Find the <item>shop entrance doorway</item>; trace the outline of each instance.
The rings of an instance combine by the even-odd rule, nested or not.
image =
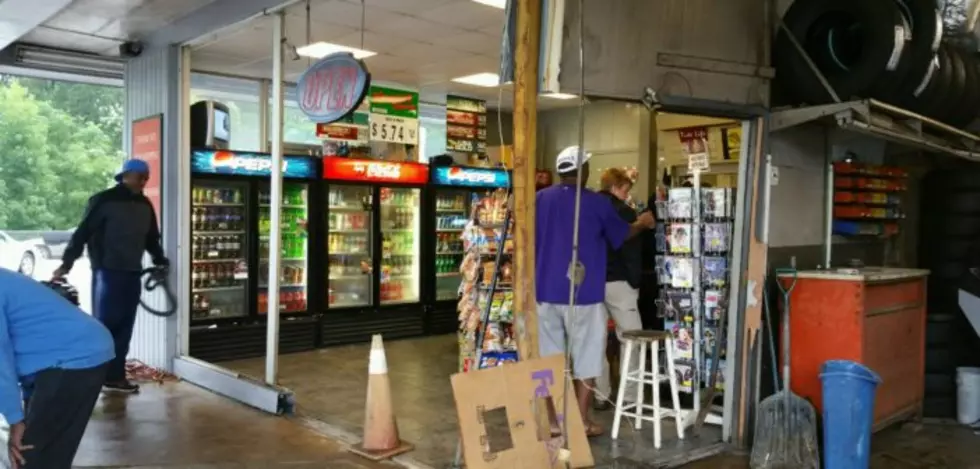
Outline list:
[[[367,18],[384,17],[387,23],[418,26],[391,28],[397,41],[366,32],[344,35],[319,27],[314,36],[299,33],[309,14],[316,23],[362,24],[359,12],[335,10],[341,2],[314,1],[287,7],[283,16],[257,18],[255,28],[239,28],[187,47],[185,57],[196,72],[238,76],[255,82],[234,91],[256,96],[234,101],[219,92],[192,94],[193,74],[186,72],[184,90],[187,106],[206,110],[203,127],[195,123],[194,110],[185,113],[192,138],[197,127],[208,129],[206,140],[187,142],[187,244],[195,246],[187,261],[193,266],[183,300],[194,314],[187,321],[190,359],[212,362],[224,370],[219,379],[268,376],[269,386],[296,406],[271,406],[318,422],[325,431],[354,443],[362,434],[370,345],[336,338],[381,333],[387,342],[388,371],[402,438],[417,448],[407,456],[425,467],[444,467],[453,460],[459,433],[450,377],[460,370],[459,336],[430,328],[431,313],[441,291],[431,279],[446,279],[451,270],[439,257],[446,236],[429,235],[445,228],[439,209],[459,209],[439,202],[435,172],[418,145],[372,140],[372,125],[355,111],[338,135],[290,112],[290,84],[286,85],[285,127],[306,130],[298,145],[321,141],[321,150],[299,154],[285,151],[280,306],[279,355],[264,357],[268,303],[263,295],[268,256],[266,215],[272,208],[264,185],[271,175],[267,141],[270,117],[268,62],[273,44],[309,54],[312,46],[341,45],[363,56],[383,97],[399,91],[434,108],[452,92],[479,103],[463,113],[480,114],[487,124],[509,122],[507,93],[493,86],[466,84],[463,75],[497,67],[498,39],[504,12],[467,0],[446,1],[471,13],[471,24],[480,30],[474,44],[449,40],[438,46],[412,37],[431,24],[448,22],[431,6],[408,13],[367,5]],[[669,330],[675,338],[678,374],[684,425],[693,425],[708,385],[718,388],[700,433],[678,442],[671,420],[664,420],[662,448],[655,449],[649,424],[634,432],[627,418],[616,442],[610,438],[614,410],[595,412],[606,433],[590,441],[598,468],[622,462],[672,466],[718,452],[731,437],[731,414],[738,401],[726,392],[742,361],[725,359],[741,349],[723,336],[743,337],[733,332],[744,314],[745,292],[729,287],[743,284],[739,276],[746,263],[749,197],[745,195],[758,176],[747,161],[758,159],[757,138],[740,141],[741,134],[758,135],[758,121],[707,118],[653,113],[636,103],[630,105],[648,114],[643,140],[645,160],[639,163],[646,192],[633,195],[661,220],[648,246],[644,314],[646,329]],[[397,178],[382,170],[371,181],[343,170],[351,159],[399,169]],[[312,60],[298,56],[284,61],[285,80],[296,80]],[[443,78],[436,87],[421,77],[438,67]],[[615,159],[602,164],[601,153],[592,160],[598,168],[623,165]],[[206,355],[203,336],[223,352]],[[552,108],[570,107],[558,98],[543,98]],[[481,161],[475,158],[454,160],[453,168]],[[388,262],[403,249],[412,253],[402,261]],[[439,64],[416,62],[416,57],[439,58]],[[354,263],[333,259],[333,254],[358,259]],[[669,392],[664,391],[661,406],[670,407]],[[423,54],[406,45],[435,48]],[[448,122],[451,105],[440,105]],[[448,148],[452,133],[442,126]],[[389,288],[397,276],[402,288]],[[242,133],[260,138],[243,141]],[[282,42],[270,39],[285,32]],[[466,222],[467,209],[457,219]]]

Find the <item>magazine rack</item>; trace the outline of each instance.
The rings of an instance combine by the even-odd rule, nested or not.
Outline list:
[[[730,250],[733,228],[734,209],[733,190],[725,188],[700,188],[700,172],[693,172],[692,187],[668,189],[665,200],[657,200],[657,271],[661,294],[657,302],[658,315],[665,319],[665,330],[670,331],[674,337],[675,368],[681,392],[693,395],[693,408],[685,411],[685,425],[692,425],[700,409],[702,391],[710,380],[711,361],[710,352],[715,349],[715,341],[722,340],[721,355],[716,374],[716,398],[721,396],[724,389],[724,339],[727,325],[720,322],[721,311],[728,307]],[[706,423],[721,424],[720,408],[716,410],[714,406],[706,419]]]

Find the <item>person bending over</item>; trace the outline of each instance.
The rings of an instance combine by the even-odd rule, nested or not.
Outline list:
[[[639,290],[642,273],[642,236],[628,239],[619,249],[608,248],[604,305],[614,323],[619,343],[623,342],[623,332],[643,329],[642,323],[638,307]],[[624,170],[616,167],[605,170],[600,180],[600,194],[606,196],[620,217],[627,223],[635,223],[638,217],[637,212],[626,203],[633,185],[632,181]],[[603,360],[603,373],[598,382],[597,390],[609,399],[611,395],[609,360]],[[631,382],[625,393],[624,399],[632,404],[636,398],[636,384]],[[639,356],[634,354],[628,369],[638,369]],[[604,402],[597,407],[605,408]],[[622,351],[618,356],[625,357]]]
[[[125,162],[121,170],[115,177],[118,184],[91,197],[82,220],[73,234],[63,256],[63,263],[54,273],[55,278],[65,277],[87,246],[92,270],[92,314],[101,321],[111,333],[115,344],[115,358],[108,368],[104,388],[109,391],[138,392],[139,387],[126,379],[125,364],[142,290],[140,279],[144,252],[149,252],[155,265],[160,266],[170,265],[162,249],[156,214],[150,202],[142,193],[149,175],[149,167],[143,160],[130,159]]]
[[[114,358],[114,347],[111,335],[103,325],[48,287],[16,272],[0,268],[0,413],[9,425],[8,454],[13,469],[70,469],[76,452],[101,389],[109,363]]]
[[[607,198],[583,187],[581,193],[578,257],[577,268],[571,269],[573,233],[576,199],[576,178],[580,170],[583,186],[588,180],[588,153],[579,158],[580,150],[576,145],[560,151],[555,160],[560,180],[559,184],[539,191],[536,196],[536,287],[540,356],[547,356],[565,353],[567,332],[578,404],[589,436],[599,436],[604,430],[591,420],[589,411],[595,379],[602,374],[606,337],[606,313],[603,305],[605,297],[607,245],[617,249],[628,239],[653,226],[655,220],[650,212],[643,212],[632,225],[621,218]],[[576,279],[577,286],[574,291],[574,307],[569,308],[570,278]]]

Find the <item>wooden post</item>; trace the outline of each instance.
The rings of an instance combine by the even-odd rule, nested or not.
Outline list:
[[[514,140],[513,173],[515,231],[515,248],[514,252],[515,270],[515,309],[520,360],[539,357],[535,286],[535,197],[537,117],[537,108],[539,73],[538,66],[540,34],[541,0],[516,0],[517,10],[515,41],[515,51],[513,129]]]

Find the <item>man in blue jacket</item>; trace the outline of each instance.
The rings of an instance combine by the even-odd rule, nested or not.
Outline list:
[[[109,362],[115,356],[112,336],[97,320],[89,316],[51,289],[23,275],[0,268],[0,413],[9,425],[8,453],[13,469],[70,469],[76,452],[100,392]],[[29,394],[30,398],[25,408],[23,398]]]
[[[103,323],[113,336],[115,343],[115,358],[108,368],[104,388],[109,391],[138,392],[139,387],[126,379],[125,365],[142,291],[140,274],[143,268],[143,252],[148,252],[156,266],[169,265],[162,248],[156,214],[149,200],[142,194],[149,176],[149,167],[145,161],[134,159],[126,160],[121,170],[115,177],[118,185],[91,196],[85,215],[73,234],[63,256],[63,264],[53,273],[56,278],[66,276],[87,246],[92,275],[93,315]]]

